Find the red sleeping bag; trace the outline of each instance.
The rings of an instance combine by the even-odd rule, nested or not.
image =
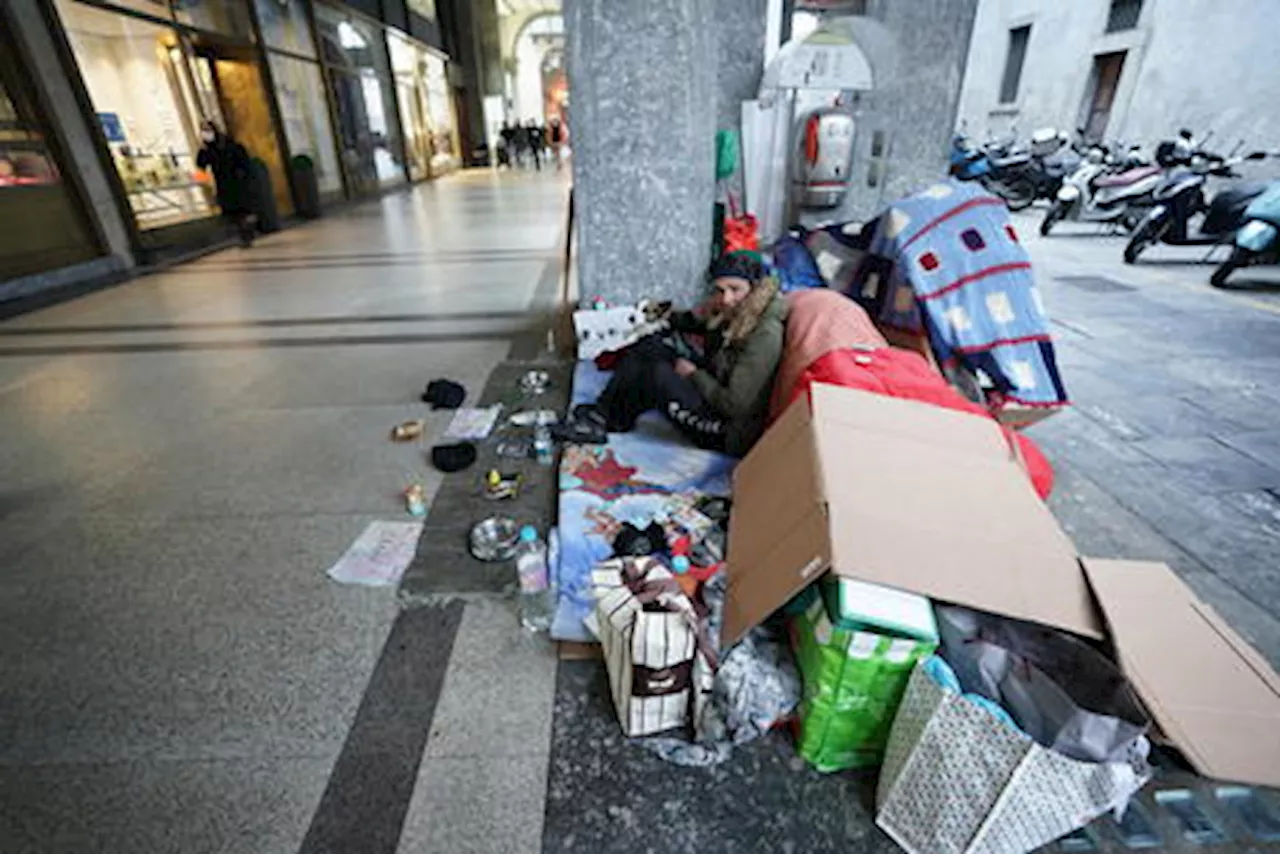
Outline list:
[[[1036,491],[1042,499],[1047,499],[1053,487],[1054,473],[1049,461],[1031,439],[996,422],[983,407],[966,399],[957,391],[918,354],[894,347],[886,347],[874,350],[839,349],[828,352],[809,365],[794,383],[786,400],[788,405],[801,395],[807,394],[813,382],[853,388],[884,395],[920,401],[947,408],[966,412],[991,420],[1004,431],[1008,440],[1016,443],[1026,470]]]

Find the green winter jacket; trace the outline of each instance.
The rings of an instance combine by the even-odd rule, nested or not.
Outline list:
[[[783,353],[785,326],[788,308],[785,298],[774,293],[763,307],[754,323],[737,338],[703,327],[708,336],[708,354],[703,366],[690,378],[699,392],[728,422],[726,430],[726,451],[735,456],[744,456],[761,436],[765,427],[775,378]],[[692,331],[696,322],[687,315],[677,327]]]

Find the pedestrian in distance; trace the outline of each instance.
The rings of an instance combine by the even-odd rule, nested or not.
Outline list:
[[[541,172],[544,138],[539,126],[533,119],[529,119],[526,124],[525,129],[526,144],[532,154],[533,162],[536,170]]]
[[[567,137],[567,131],[559,117],[553,117],[549,123],[548,136],[552,156],[555,162],[556,170],[559,171],[563,168],[562,150]]]

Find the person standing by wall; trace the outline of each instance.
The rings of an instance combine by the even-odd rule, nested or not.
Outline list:
[[[250,157],[244,146],[227,134],[223,133],[211,121],[202,123],[201,136],[204,144],[197,156],[197,168],[212,171],[216,190],[216,199],[224,218],[235,225],[242,244],[246,249],[253,244],[256,225],[253,209],[253,195]]]

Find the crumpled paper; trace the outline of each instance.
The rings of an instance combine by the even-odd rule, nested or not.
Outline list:
[[[635,743],[653,752],[666,761],[682,766],[705,767],[717,765],[728,759],[733,747],[757,739],[794,711],[801,699],[801,680],[786,637],[760,625],[720,658],[720,665],[714,679],[711,698],[694,724],[695,741],[668,736],[634,739]],[[703,586],[704,598],[710,610],[709,633],[718,645],[723,615],[727,580],[722,570]]]

